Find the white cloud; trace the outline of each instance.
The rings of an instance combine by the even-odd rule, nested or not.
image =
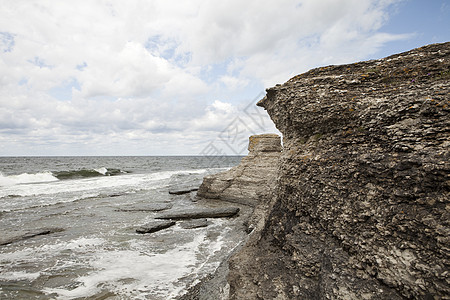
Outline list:
[[[354,0],[336,0],[224,1],[198,0],[187,1],[163,0],[144,1],[92,0],[69,1],[31,0],[1,0],[0,5],[0,138],[2,144],[0,154],[166,154],[194,154],[240,114],[238,105],[244,105],[258,93],[261,86],[268,87],[317,65],[355,61],[371,55],[388,42],[408,38],[408,35],[385,33],[379,30],[389,17],[388,9],[398,1]],[[253,120],[244,114],[242,121],[248,125]],[[108,153],[101,153],[104,148],[113,149]],[[272,124],[266,128],[273,131]]]
[[[248,85],[249,81],[249,80],[245,78],[241,78],[227,75],[224,75],[219,78],[219,79],[222,83],[223,82],[226,87],[231,90],[235,90],[244,88]]]

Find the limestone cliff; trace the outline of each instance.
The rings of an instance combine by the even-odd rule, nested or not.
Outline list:
[[[278,159],[281,153],[281,140],[279,136],[275,134],[264,134],[260,135],[254,135],[249,138],[248,155],[244,157],[239,165],[227,171],[205,177],[197,193],[198,197],[217,199],[244,204],[255,207],[258,204],[263,204],[267,201],[269,193],[273,190],[275,182]]]
[[[283,136],[283,152],[275,189],[274,203],[260,236],[251,242],[231,259],[228,279],[231,286],[229,298],[236,299],[450,299],[449,266],[450,122],[450,43],[427,46],[383,59],[344,65],[319,68],[294,77],[284,84],[268,89],[266,97],[259,102],[267,111]]]

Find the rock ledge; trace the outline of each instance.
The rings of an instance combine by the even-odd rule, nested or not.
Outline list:
[[[215,199],[238,203],[255,207],[262,202],[267,201],[268,196],[274,186],[278,161],[282,150],[280,137],[275,134],[263,134],[259,135],[254,135],[249,138],[248,155],[244,157],[239,165],[225,172],[220,173],[205,177],[197,193],[199,197]]]

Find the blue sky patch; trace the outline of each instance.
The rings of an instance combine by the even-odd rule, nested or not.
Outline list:
[[[48,64],[41,58],[37,56],[33,58],[35,59],[31,59],[27,61],[29,62],[40,68],[47,68],[51,69],[54,67]]]
[[[10,33],[6,32],[0,32],[0,50],[5,53],[8,52],[12,52],[13,48],[15,44],[14,35]]]
[[[76,79],[75,78],[71,78],[71,79],[65,82],[60,85],[50,89],[49,93],[52,97],[56,99],[65,101],[72,100],[72,94],[73,88],[74,88],[80,91],[81,89],[80,85]]]

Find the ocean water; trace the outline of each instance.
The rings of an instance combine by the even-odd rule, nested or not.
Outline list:
[[[134,211],[129,208],[144,208],[150,205],[170,206],[175,209],[199,206],[195,192],[183,195],[172,195],[168,193],[169,189],[181,185],[196,187],[206,174],[222,171],[240,163],[241,157],[210,158],[206,157],[0,157],[0,241],[16,238],[15,242],[0,246],[0,299],[172,299],[181,294],[202,277],[214,271],[222,260],[244,237],[244,233],[234,219],[210,219],[208,227],[193,229],[184,229],[178,224],[165,230],[150,234],[136,234],[136,228],[152,220],[159,212]],[[61,228],[54,233],[23,239],[18,238],[45,228]]]

